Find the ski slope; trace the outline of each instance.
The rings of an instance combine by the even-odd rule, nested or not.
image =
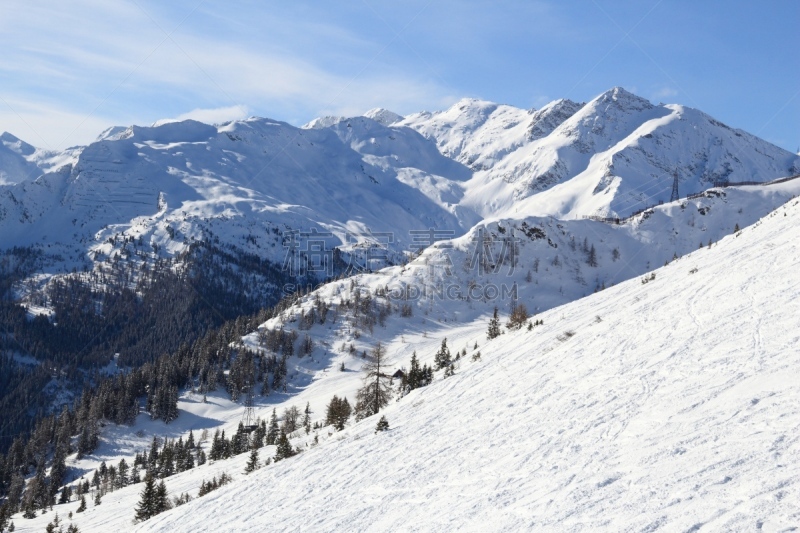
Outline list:
[[[481,342],[482,361],[462,361],[454,376],[413,392],[384,411],[392,427],[388,433],[374,434],[374,416],[297,457],[263,469],[239,482],[139,525],[140,531],[377,531],[436,530],[506,531],[515,530],[606,531],[775,531],[800,526],[800,506],[796,497],[800,482],[800,392],[794,381],[800,367],[800,334],[797,329],[800,302],[800,202],[794,200],[750,228],[655,271],[655,279],[643,284],[638,278],[543,314],[544,327],[506,334],[491,342]],[[484,331],[485,321],[476,322],[474,334]]]
[[[800,505],[795,495],[800,487],[800,392],[794,381],[800,367],[800,303],[800,202],[796,198],[752,226],[655,271],[645,284],[637,278],[539,315],[545,325],[485,340],[486,320],[403,335],[388,344],[388,353],[405,360],[414,349],[428,363],[442,337],[447,336],[453,351],[468,344],[470,354],[459,361],[453,378],[436,377],[434,383],[392,403],[385,411],[391,431],[375,435],[376,416],[348,426],[341,434],[322,430],[321,443],[288,460],[265,467],[248,476],[242,474],[248,454],[196,468],[165,480],[171,496],[186,492],[195,496],[201,481],[225,471],[234,476],[234,483],[135,526],[131,522],[141,485],[130,486],[107,495],[102,504],[72,518],[82,531],[416,531],[510,531],[538,529],[557,531],[780,531],[800,526]],[[313,381],[292,403],[314,399],[315,420],[323,415],[318,403],[351,390],[354,374],[346,371],[334,379]],[[40,531],[54,516],[50,513],[28,521],[15,516],[16,531]],[[54,507],[62,519],[79,504],[74,502]],[[482,360],[471,362],[472,342],[478,341]],[[262,459],[275,453],[271,446],[261,450]],[[293,442],[302,446],[311,439],[304,435]]]

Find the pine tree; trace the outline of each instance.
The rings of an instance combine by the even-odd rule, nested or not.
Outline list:
[[[253,448],[251,451],[250,456],[246,465],[245,473],[250,473],[259,468],[259,453],[257,448]]]
[[[45,476],[46,472],[46,467],[43,459],[38,463],[35,477],[31,481],[28,486],[25,497],[26,502],[26,506],[32,510],[37,509],[44,509],[49,503],[50,498],[48,484]]]
[[[382,415],[376,426],[376,433],[379,432],[386,431],[389,429],[389,425],[388,421],[385,416],[386,415]]]
[[[274,408],[271,416],[270,423],[266,438],[266,445],[275,445],[277,441],[279,434],[279,427],[276,413],[276,409]]]
[[[237,455],[243,453],[247,451],[248,443],[248,438],[246,433],[242,422],[240,422],[238,426],[237,431],[233,438],[231,442],[232,452],[233,455]]]
[[[347,399],[345,398],[340,399],[335,395],[334,395],[327,407],[325,425],[331,425],[338,431],[343,430],[345,425],[351,414],[352,409]]]
[[[212,440],[212,444],[208,456],[209,460],[217,460],[223,457],[224,453],[224,443],[221,442],[219,429],[217,429]]]
[[[311,416],[310,404],[308,401],[304,411],[304,416],[302,422],[304,428],[307,435],[310,434],[311,428],[311,419],[310,414]]]
[[[165,511],[169,509],[170,507],[167,490],[164,480],[162,479],[156,488],[155,509],[155,515]]]
[[[151,443],[150,451],[148,457],[147,467],[148,473],[156,469],[156,467],[159,455],[158,448],[158,440],[155,435]]]
[[[448,347],[447,346],[447,340],[445,337],[442,342],[441,346],[439,350],[435,355],[434,361],[436,370],[448,367],[451,363],[451,355]]]
[[[391,398],[391,389],[387,382],[386,377],[382,371],[385,362],[386,350],[379,341],[373,349],[371,353],[371,358],[362,366],[365,372],[364,381],[364,385],[357,393],[357,400],[355,409],[357,421],[363,419],[379,412],[381,408],[385,407]]]
[[[58,446],[55,453],[52,466],[50,472],[50,487],[53,496],[61,484],[66,473],[66,468],[65,459],[67,454],[65,448],[62,446]]]
[[[416,353],[416,350],[412,354],[409,371],[404,377],[404,384],[408,391],[413,390],[422,386],[423,376]]]
[[[149,472],[146,476],[144,481],[145,485],[142,491],[139,504],[136,509],[135,520],[139,522],[147,520],[157,514],[157,491],[154,477]],[[82,499],[82,503],[81,506],[85,508],[85,500]]]
[[[592,244],[589,250],[587,258],[587,262],[588,266],[592,267],[596,267],[598,266],[596,250],[594,244]]]
[[[175,473],[174,455],[174,445],[169,441],[165,441],[164,447],[159,458],[159,465],[158,469],[160,477],[163,478],[169,477]]]
[[[30,519],[36,518],[36,513],[33,506],[33,503],[29,501],[25,506],[23,514],[23,518]]]
[[[252,435],[250,443],[250,448],[262,448],[265,444],[265,438],[267,430],[265,422],[262,420],[258,423],[256,428]]]
[[[123,487],[129,484],[128,471],[128,467],[127,463],[123,457],[119,462],[118,466],[117,487]]]
[[[494,307],[493,316],[490,320],[487,332],[487,339],[492,340],[500,335],[500,324],[498,316],[498,307]]]
[[[273,461],[277,462],[283,459],[292,457],[296,453],[292,447],[290,442],[285,432],[286,431],[281,430],[280,435],[277,441],[277,447],[275,456]]]

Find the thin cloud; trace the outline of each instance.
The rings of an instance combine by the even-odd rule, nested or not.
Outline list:
[[[654,100],[664,100],[670,98],[676,97],[678,95],[678,91],[671,87],[664,87],[654,92],[651,98]]]
[[[9,52],[0,57],[0,74],[8,80],[0,90],[4,100],[19,102],[3,116],[5,129],[17,129],[25,121],[48,134],[29,136],[34,144],[43,144],[36,137],[44,138],[51,148],[90,142],[104,127],[132,122],[145,123],[171,116],[215,122],[244,117],[248,112],[287,121],[296,116],[298,125],[325,113],[349,114],[380,105],[404,114],[428,106],[433,102],[449,102],[450,90],[418,73],[384,61],[382,43],[371,42],[336,25],[288,19],[271,21],[284,33],[313,24],[314,33],[303,32],[305,45],[295,48],[270,41],[270,31],[258,36],[265,41],[254,43],[252,35],[237,39],[230,35],[230,28],[209,32],[205,26],[215,13],[197,13],[176,29],[184,14],[158,17],[157,6],[141,1],[146,13],[132,5],[119,7],[86,0],[64,7],[27,9],[22,3],[10,2],[0,9],[1,46]],[[317,50],[343,46],[349,56],[332,65],[328,55],[310,52],[313,39],[317,39]],[[45,125],[42,114],[28,116],[30,107],[58,109],[51,119],[59,124]],[[334,36],[333,46],[326,46]]]
[[[54,150],[91,142],[106,128],[115,123],[116,119],[100,115],[88,116],[77,113],[63,107],[39,102],[11,99],[0,103],[0,123],[3,129],[37,147]],[[79,139],[79,142],[69,142],[64,139]],[[120,121],[125,124],[131,121]]]

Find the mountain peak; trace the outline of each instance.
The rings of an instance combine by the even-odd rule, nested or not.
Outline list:
[[[371,119],[385,126],[401,121],[404,117],[398,114],[384,108],[374,108],[364,113],[363,116]]]
[[[130,128],[123,126],[111,126],[102,132],[96,139],[96,141],[111,140],[119,140],[120,136]]]
[[[528,139],[532,141],[549,135],[555,128],[568,119],[584,106],[584,103],[578,103],[568,99],[558,99],[547,104],[540,109],[530,111],[531,117],[530,124],[528,128]]]
[[[0,141],[7,142],[15,142],[21,140],[9,132],[3,132],[0,136]]]
[[[327,115],[327,116],[318,117],[301,126],[301,129],[321,129],[329,127],[334,125],[346,119],[346,117],[340,116]]]
[[[462,98],[452,105],[447,111],[449,112],[454,111],[458,111],[462,112],[470,110],[474,110],[484,112],[490,112],[497,108],[498,104],[493,102],[476,98],[471,98]]]
[[[624,110],[632,110],[639,111],[655,107],[650,101],[646,99],[628,91],[622,87],[616,86],[602,93],[593,99],[589,104],[594,106],[603,105],[614,105]]]
[[[0,141],[5,147],[22,156],[28,156],[32,154],[36,151],[35,147],[29,144],[12,134],[4,131],[0,136]]]

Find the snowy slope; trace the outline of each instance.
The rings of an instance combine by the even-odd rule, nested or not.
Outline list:
[[[324,407],[333,394],[353,398],[360,381],[357,371],[338,372],[340,362],[357,369],[361,359],[338,349],[341,343],[355,342],[359,351],[379,339],[386,343],[391,366],[406,366],[413,350],[427,364],[444,336],[454,352],[466,346],[469,355],[457,363],[456,376],[411,393],[385,411],[393,429],[388,434],[373,435],[374,418],[349,427],[343,433],[318,432],[321,444],[290,460],[244,477],[246,455],[210,464],[167,478],[170,494],[196,493],[201,481],[226,470],[236,483],[140,525],[141,530],[175,531],[292,530],[516,530],[536,528],[564,531],[640,531],[646,528],[685,531],[699,524],[714,530],[776,530],[797,525],[800,509],[791,497],[800,478],[796,429],[800,421],[799,394],[789,378],[798,372],[800,340],[796,331],[800,282],[797,278],[800,207],[796,198],[754,225],[661,267],[647,284],[635,278],[578,301],[537,314],[545,325],[485,341],[486,319],[492,303],[439,302],[434,308],[416,308],[412,318],[390,317],[386,325],[355,338],[350,318],[333,308],[330,321],[309,330],[318,346],[310,357],[291,360],[291,392],[260,399],[256,413],[264,419],[274,407],[311,404],[314,421],[324,417]],[[67,464],[77,472],[102,459],[117,459],[144,448],[152,434],[176,436],[190,429],[224,427],[229,435],[240,419],[242,408],[215,396],[206,404],[187,392],[180,403],[181,417],[171,426],[141,420],[134,428],[108,428],[95,458]],[[83,532],[129,529],[141,484],[107,494],[101,505],[73,518]],[[667,216],[690,209],[666,205],[638,222],[642,238],[668,222]],[[53,514],[30,520],[14,518],[18,531],[41,530]],[[378,287],[379,274],[359,276],[357,283],[370,289]],[[319,289],[337,302],[340,282]],[[530,291],[520,300],[533,309],[539,294]],[[75,502],[54,508],[62,518],[78,506]],[[696,219],[724,211],[708,203],[690,207],[711,209]],[[293,444],[306,447],[314,435],[300,434]],[[483,356],[480,362],[469,361],[476,341]],[[544,238],[526,245],[526,261]],[[761,201],[751,192],[737,191],[750,202]],[[261,449],[262,460],[275,453],[273,447]],[[731,188],[727,197],[702,199],[733,202]],[[611,229],[634,236],[631,226]],[[429,249],[416,262],[437,253]],[[313,294],[297,304],[310,305]]]
[[[373,120],[385,126],[388,126],[397,122],[401,121],[404,117],[384,108],[374,108],[364,113],[364,116]]]
[[[476,170],[491,168],[499,160],[525,142],[530,117],[526,111],[512,106],[498,104],[481,100],[464,98],[445,111],[431,113],[423,112],[411,115],[400,121],[398,125],[411,127],[434,141],[442,153]]]
[[[28,159],[35,153],[35,148],[27,143],[6,132],[0,136],[0,186],[18,183],[27,179],[38,176],[41,173],[38,167]]]
[[[141,531],[300,530],[441,530],[504,531],[543,528],[562,531],[723,530],[778,530],[798,526],[800,507],[793,496],[800,482],[800,450],[796,433],[800,418],[800,392],[790,378],[800,370],[800,341],[796,329],[800,281],[797,277],[800,207],[795,200],[756,226],[656,271],[657,278],[645,285],[635,280],[542,315],[545,327],[507,334],[482,346],[483,361],[461,364],[456,376],[415,392],[385,410],[393,430],[375,435],[373,418],[356,425],[336,439],[298,457],[261,470],[240,482],[140,525]]]
[[[73,164],[82,150],[82,146],[68,148],[62,151],[47,150],[35,147],[7,132],[0,134],[0,186],[17,184],[27,180],[32,180],[46,172],[54,170],[69,164]]]
[[[373,334],[354,324],[345,339],[333,336],[328,326],[315,326],[308,330],[300,330],[295,322],[302,312],[309,312],[318,296],[336,311],[342,299],[352,299],[356,292],[376,293],[384,291],[395,312],[387,318],[389,331],[395,333],[418,326],[417,321],[436,323],[466,323],[489,312],[496,306],[505,312],[509,309],[515,295],[533,312],[545,311],[638,276],[703,247],[755,222],[800,193],[800,178],[776,185],[713,189],[699,197],[658,206],[618,225],[589,220],[562,221],[547,217],[499,218],[479,223],[463,236],[437,241],[406,264],[329,283],[299,301],[266,326],[275,329],[297,329],[300,336],[308,334],[319,344],[331,345],[336,353],[342,341],[354,342],[352,331],[360,330],[363,335],[374,336],[374,340],[386,340],[379,328]],[[411,320],[398,316],[397,307],[409,303],[415,316]],[[590,266],[588,249],[595,248],[595,264]],[[340,315],[338,329],[347,320]]]

